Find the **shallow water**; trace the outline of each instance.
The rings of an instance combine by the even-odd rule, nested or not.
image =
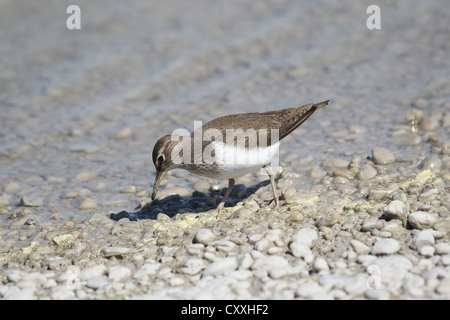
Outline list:
[[[324,1],[320,3],[229,1],[212,6],[208,1],[128,1],[124,3],[105,1],[76,1],[81,9],[81,30],[68,30],[65,25],[68,16],[65,12],[71,1],[0,1],[0,178],[1,204],[0,226],[7,229],[10,224],[9,215],[20,210],[19,203],[23,196],[42,203],[29,209],[43,224],[56,215],[64,221],[73,217],[81,220],[97,212],[132,210],[152,187],[155,172],[151,159],[153,145],[159,137],[181,127],[192,131],[194,120],[206,121],[230,113],[266,111],[330,99],[332,104],[315,114],[301,127],[282,142],[282,157],[311,158],[318,166],[326,159],[342,158],[350,161],[357,154],[364,160],[376,146],[389,148],[399,159],[417,160],[432,147],[425,142],[415,147],[396,142],[399,127],[405,125],[405,117],[413,108],[423,110],[425,117],[441,119],[444,112],[450,112],[450,60],[447,55],[450,50],[450,7],[446,1],[380,1],[382,30],[367,30],[366,23],[368,2]],[[180,171],[162,184],[160,190],[174,186],[191,189],[198,178]],[[439,141],[449,140],[448,128],[438,126],[433,132]],[[95,209],[84,209],[78,207],[87,197],[99,204]],[[309,189],[313,183],[306,179],[295,182],[297,188]],[[136,186],[137,194],[119,192],[130,185]],[[81,192],[79,196],[69,197],[68,192]],[[301,163],[291,169],[301,171]]]

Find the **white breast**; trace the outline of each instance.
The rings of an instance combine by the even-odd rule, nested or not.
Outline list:
[[[214,163],[218,165],[219,175],[215,178],[224,179],[236,178],[252,172],[256,171],[265,165],[274,165],[278,166],[279,148],[279,142],[276,143],[268,147],[256,147],[251,149],[241,148],[234,146],[230,146],[220,142],[213,142],[204,150],[203,161],[210,164]]]

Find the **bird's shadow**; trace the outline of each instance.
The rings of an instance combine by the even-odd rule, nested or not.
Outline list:
[[[117,221],[124,218],[134,221],[145,219],[157,219],[158,214],[164,214],[171,218],[180,213],[199,213],[208,211],[216,208],[223,198],[227,188],[223,188],[220,190],[211,190],[207,193],[196,191],[192,193],[191,197],[183,197],[177,194],[173,194],[168,196],[163,199],[156,199],[146,204],[142,207],[136,208],[134,212],[123,211],[110,214],[110,218]],[[225,207],[231,207],[248,198],[258,190],[266,185],[271,184],[269,180],[260,182],[249,187],[242,184],[235,185],[225,204]]]

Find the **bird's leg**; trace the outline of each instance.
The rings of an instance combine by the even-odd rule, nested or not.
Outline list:
[[[273,172],[272,168],[266,165],[263,166],[267,172],[269,176],[272,189],[274,198],[273,199],[270,203],[269,205],[270,205],[274,202],[275,204],[275,208],[273,209],[277,209],[279,206],[279,199],[276,190],[276,186],[274,178],[275,173]]]
[[[219,215],[224,206],[226,201],[230,194],[235,184],[235,181],[232,177],[230,180],[229,178],[229,183],[228,188],[222,200],[219,204],[217,208],[217,215]]]

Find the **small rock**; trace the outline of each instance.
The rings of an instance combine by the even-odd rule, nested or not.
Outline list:
[[[405,204],[401,201],[399,200],[394,200],[389,203],[384,209],[384,213],[386,217],[386,218],[391,219],[401,219],[399,220],[406,218],[408,211]]]
[[[371,253],[371,254],[378,255],[388,255],[396,253],[401,249],[401,247],[398,241],[394,239],[390,238],[385,238],[387,239],[381,239],[377,240],[377,241],[372,248]]]
[[[433,230],[425,230],[418,232],[414,237],[410,246],[413,249],[419,250],[424,246],[430,246],[434,245],[435,241],[432,231]]]
[[[367,220],[361,227],[361,231],[365,232],[374,230],[375,229],[382,229],[383,227],[383,222],[380,220]]]
[[[87,181],[93,179],[97,177],[97,175],[91,172],[82,172],[78,174],[77,175],[75,178],[76,180],[81,181]]]
[[[131,275],[131,271],[129,268],[121,266],[113,266],[109,269],[108,274],[108,279],[109,279],[116,282],[120,281],[123,279],[127,278]]]
[[[357,240],[354,239],[350,241],[350,243],[354,251],[359,254],[366,254],[370,252],[370,247],[361,242]]]
[[[78,207],[78,208],[83,210],[94,209],[98,207],[98,203],[97,203],[91,199],[90,198],[86,198]]]
[[[289,248],[293,256],[301,258],[307,263],[311,263],[314,259],[314,255],[309,247],[300,242],[294,241],[289,246]]]
[[[419,254],[426,257],[431,257],[433,256],[435,252],[435,248],[431,246],[427,245],[423,246],[419,249]]]
[[[99,289],[104,286],[108,284],[108,282],[104,276],[96,276],[89,279],[86,284],[87,287],[95,290]]]
[[[316,258],[313,264],[313,270],[318,273],[323,272],[327,272],[329,271],[329,267],[327,262],[324,258],[320,257]]]
[[[419,229],[427,229],[432,227],[436,224],[438,220],[438,216],[435,214],[427,212],[419,211],[418,211],[411,213],[408,217],[408,221],[410,225],[414,228]]]
[[[237,268],[238,264],[236,259],[234,258],[223,258],[217,260],[212,263],[203,271],[202,276],[202,277],[209,276],[213,276],[220,275],[233,271]]]
[[[326,171],[321,169],[317,167],[313,167],[311,170],[310,177],[313,178],[321,178],[325,176],[326,176],[327,172]],[[287,199],[286,197],[285,199]]]
[[[306,227],[301,229],[293,236],[292,241],[295,242],[303,244],[309,248],[311,248],[310,249],[314,247],[318,240],[318,235],[316,231],[315,230],[308,227]]]
[[[438,243],[440,244],[436,244],[435,248],[436,250],[436,254],[442,255],[449,254],[450,252],[450,243]]]
[[[115,135],[115,138],[118,139],[127,139],[131,137],[132,135],[132,133],[131,129],[127,128],[124,128]]]
[[[347,168],[349,164],[350,163],[346,160],[340,159],[328,159],[330,160],[326,160],[322,163],[322,167],[329,168]]]
[[[442,161],[438,156],[434,155],[431,156],[424,159],[419,167],[419,168],[424,169],[436,170],[440,170],[442,166]]]
[[[143,265],[133,276],[134,279],[139,279],[144,278],[147,276],[156,274],[157,270],[159,270],[161,266],[161,264],[159,263],[147,263]]]
[[[206,260],[201,259],[193,258],[188,260],[187,260],[184,267],[181,269],[182,273],[189,275],[193,275],[198,274],[203,270],[206,268],[205,261]]]
[[[262,269],[268,272],[273,269],[276,268],[280,268],[287,267],[289,266],[289,262],[284,258],[280,256],[274,255],[266,257],[255,260],[253,264],[251,269],[254,270]]]
[[[20,200],[20,206],[29,207],[38,207],[43,205],[43,201],[39,199],[33,199],[26,197],[28,196],[23,196]]]
[[[359,171],[356,176],[357,179],[365,181],[365,180],[369,180],[373,178],[377,175],[377,173],[376,169],[371,166],[365,165]]]
[[[197,233],[194,239],[195,242],[200,243],[206,246],[207,245],[213,241],[215,237],[213,233],[210,229],[200,229]]]
[[[60,248],[65,250],[73,247],[75,243],[75,236],[71,234],[65,234],[57,236],[56,236],[52,238],[52,241]]]
[[[101,250],[101,254],[105,257],[119,256],[133,254],[138,252],[140,251],[132,248],[120,247],[106,247]]]
[[[108,270],[105,265],[101,264],[82,270],[80,273],[80,280],[84,281],[88,281],[89,279],[97,277],[101,277],[106,274]]]
[[[120,192],[123,193],[133,194],[136,193],[137,190],[135,186],[131,185],[121,190]]]
[[[447,295],[450,294],[450,278],[446,277],[448,278],[443,279],[436,288],[436,292],[443,295]]]
[[[389,164],[395,162],[395,156],[388,150],[384,148],[377,147],[372,150],[372,156],[374,163],[383,165],[385,164]]]

